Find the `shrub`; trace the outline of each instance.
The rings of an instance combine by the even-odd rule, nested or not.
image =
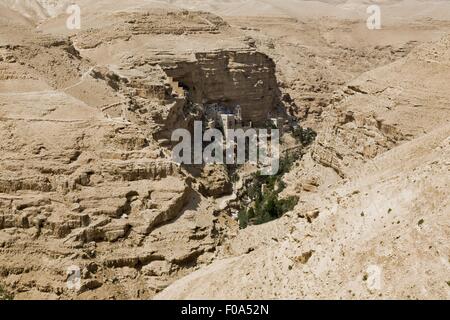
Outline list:
[[[317,134],[314,130],[310,128],[304,129],[301,127],[299,127],[293,131],[293,135],[301,144],[305,146],[309,145],[314,141],[317,136]]]
[[[271,194],[263,203],[263,204],[258,207],[255,213],[256,219],[255,224],[261,224],[269,222],[279,218],[283,216],[287,212],[291,211],[295,206],[298,202],[298,197],[290,197],[286,199],[279,199],[277,194]]]
[[[294,208],[298,201],[298,197],[290,197],[286,199],[279,199],[279,194],[285,189],[286,185],[282,180],[282,175],[272,176],[263,176],[257,173],[254,176],[253,182],[246,191],[248,197],[253,200],[253,207],[249,208],[248,210],[244,208],[239,212],[238,217],[240,228],[246,228],[250,223],[259,224],[263,224],[279,218]],[[264,195],[261,191],[263,183],[267,186]]]
[[[240,228],[245,228],[250,224],[263,224],[272,221],[281,217],[287,212],[291,211],[298,202],[298,197],[291,197],[284,199],[279,199],[279,194],[286,188],[286,184],[282,179],[285,174],[290,171],[293,165],[302,155],[301,150],[287,155],[280,160],[280,168],[277,174],[272,176],[264,176],[259,171],[252,175],[251,184],[247,186],[246,190],[242,196],[247,196],[253,201],[253,205],[250,209],[242,208],[238,215],[238,219]],[[264,194],[262,191],[262,185],[266,186]]]
[[[0,300],[12,300],[14,298],[12,294],[10,293],[0,284]]]
[[[245,209],[240,211],[239,210],[238,216],[239,226],[241,229],[245,229],[248,225],[248,224],[249,219],[247,211]]]

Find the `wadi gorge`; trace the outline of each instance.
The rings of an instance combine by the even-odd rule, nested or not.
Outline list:
[[[402,16],[400,9],[413,10],[415,5],[386,1],[386,23],[380,31],[366,29],[364,1],[318,1],[316,7],[308,1],[286,1],[284,5],[271,1],[159,1],[80,1],[82,29],[67,29],[66,1],[24,1],[0,0],[0,289],[14,299],[354,299],[448,299],[450,295],[449,201],[450,163],[450,18],[441,15],[448,4],[433,1],[427,16]],[[183,166],[172,160],[172,131],[180,128],[189,130],[215,105],[240,113],[243,121],[262,129],[271,118],[283,120],[282,154],[301,150],[277,183],[286,186],[279,192],[280,199],[297,199],[293,209],[269,223],[240,226],[236,196],[253,177],[252,167],[232,168],[223,165]],[[73,269],[80,271],[80,287],[75,289],[67,285]],[[297,128],[310,128],[314,138],[296,141]],[[379,286],[371,285],[374,269]]]

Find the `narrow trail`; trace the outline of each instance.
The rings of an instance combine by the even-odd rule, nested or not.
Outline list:
[[[62,89],[59,89],[59,91],[64,91],[64,92],[80,85],[85,81],[87,76],[92,72],[95,67],[97,67],[97,65],[90,68],[84,73],[82,75],[79,81],[76,83],[72,85]]]
[[[57,96],[69,93],[65,92],[76,87],[82,84],[87,78],[97,65],[91,67],[85,72],[81,75],[80,80],[73,84],[64,88],[53,90],[32,91],[24,92],[0,93],[0,97],[12,97],[16,96],[27,97],[32,97],[35,99],[39,99],[39,97]],[[82,123],[89,122],[91,119],[54,119],[36,118],[14,117],[0,117],[0,121],[16,121],[49,122],[72,123]],[[129,121],[124,119],[112,118],[103,112],[109,109],[116,106],[122,105],[125,103],[122,101],[120,102],[106,105],[101,108],[101,111],[103,114],[106,122],[111,122],[121,124],[129,124]],[[121,113],[125,114],[124,107]]]
[[[32,91],[24,92],[16,92],[4,93],[0,93],[0,96],[22,96],[43,95],[57,95],[80,85],[85,81],[87,77],[97,65],[92,67],[87,70],[87,71],[82,74],[80,80],[74,84],[64,88],[53,90]]]

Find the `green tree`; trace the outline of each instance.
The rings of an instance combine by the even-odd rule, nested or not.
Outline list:
[[[239,226],[241,229],[245,229],[248,225],[249,218],[247,213],[245,209],[239,211],[238,216]]]

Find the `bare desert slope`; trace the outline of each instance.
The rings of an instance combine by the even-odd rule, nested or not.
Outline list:
[[[449,11],[450,7],[449,1],[441,0],[433,0],[429,1],[421,0],[382,0],[376,1],[354,0],[286,0],[282,1],[270,0],[232,0],[228,1],[216,0],[160,0],[155,3],[166,3],[184,8],[198,10],[203,10],[215,13],[222,16],[251,16],[268,17],[272,16],[298,18],[304,18],[330,16],[342,18],[362,18],[366,17],[366,10],[370,5],[377,4],[382,6],[383,16],[387,21],[398,20],[402,20],[432,17],[440,19],[448,19],[450,15]]]
[[[146,1],[137,0],[113,2],[109,0],[101,0],[94,3],[86,0],[76,1],[87,15],[97,12],[120,10],[159,8],[173,9],[180,8],[196,11],[207,11],[222,16],[284,17],[304,19],[314,17],[337,17],[343,19],[362,18],[367,17],[366,11],[369,5],[377,4],[381,6],[383,13],[383,17],[386,21],[413,20],[430,17],[441,20],[450,19],[450,4],[445,0],[378,0],[374,1],[358,0],[286,0],[282,1],[272,0],[161,0]],[[73,2],[66,0],[2,0],[2,6],[20,13],[27,18],[35,21],[58,15],[65,11],[66,6]]]
[[[81,1],[81,30],[67,30],[65,9],[69,1],[0,0],[0,185],[0,289],[17,299],[143,299],[204,298],[208,299],[309,298],[398,298],[449,299],[449,274],[450,90],[450,25],[448,1],[378,1],[383,11],[383,29],[374,31],[366,29],[367,1],[273,1],[269,0],[193,1]],[[219,103],[241,106],[244,118],[257,122],[276,112],[316,131],[317,137],[282,178],[287,186],[281,197],[297,196],[299,200],[294,209],[276,221],[239,230],[232,194],[242,186],[225,166],[185,167],[171,161],[170,133],[176,128],[189,128],[194,120],[201,118],[209,106]],[[67,286],[68,268],[80,268],[81,287],[74,289]],[[294,143],[289,132],[283,139],[287,151]]]

